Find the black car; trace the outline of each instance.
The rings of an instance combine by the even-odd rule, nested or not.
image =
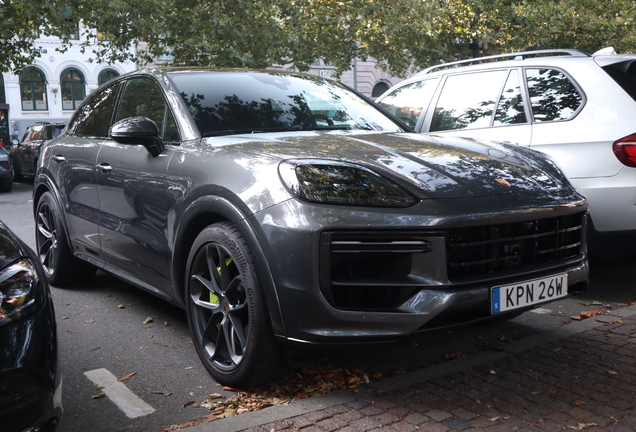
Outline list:
[[[23,176],[34,176],[42,144],[49,140],[58,136],[65,127],[65,123],[57,123],[42,121],[44,122],[37,122],[28,127],[21,142],[15,140],[9,151],[13,161],[14,167],[14,180],[19,181],[23,179]]]
[[[60,372],[57,365],[57,348],[55,315],[48,285],[37,256],[0,221],[0,429],[4,432],[19,432],[29,430],[44,432],[51,432],[56,430],[62,415]]]
[[[545,302],[587,290],[588,272],[584,231],[588,206],[550,158],[519,146],[409,134],[408,127],[339,83],[314,76],[276,71],[174,69],[139,71],[117,77],[91,94],[77,111],[62,134],[44,145],[34,184],[37,250],[51,284],[61,286],[88,280],[98,267],[186,309],[195,347],[207,370],[221,383],[235,387],[263,384],[285,371],[285,348],[387,341],[423,330],[518,314]]]
[[[13,173],[13,167],[12,160],[8,152],[4,148],[0,148],[0,192],[10,192],[12,189]]]

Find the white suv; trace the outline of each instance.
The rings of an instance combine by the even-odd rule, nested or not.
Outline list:
[[[613,251],[628,252],[633,244],[625,238],[627,234],[636,235],[636,54],[618,55],[610,47],[591,55],[577,50],[547,50],[499,55],[443,64],[425,70],[387,91],[377,102],[418,132],[445,135],[458,135],[481,139],[512,142],[545,152],[553,157],[577,189],[588,198],[591,220],[588,240],[593,251],[608,250],[600,246],[611,246]]]

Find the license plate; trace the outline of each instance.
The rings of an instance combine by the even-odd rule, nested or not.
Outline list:
[[[498,287],[492,287],[492,314],[498,313],[537,304],[567,296],[568,292],[567,273],[557,275]]]

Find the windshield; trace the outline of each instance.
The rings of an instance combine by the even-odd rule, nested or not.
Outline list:
[[[280,131],[333,130],[360,130],[394,132],[404,130],[370,104],[339,84],[316,77],[291,75],[286,73],[240,72],[172,72],[170,76],[181,94],[202,136],[209,136]]]

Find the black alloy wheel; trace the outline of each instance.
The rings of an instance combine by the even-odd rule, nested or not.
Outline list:
[[[49,283],[55,286],[64,286],[89,280],[96,273],[96,267],[74,257],[67,241],[65,231],[60,216],[59,209],[51,193],[46,192],[39,199],[36,212],[36,249]]]
[[[287,370],[283,350],[274,339],[269,316],[251,252],[239,232],[229,224],[219,223],[206,228],[195,240],[188,259],[187,302],[188,319],[197,352],[207,370],[219,383],[237,388],[261,385],[279,377]]]

